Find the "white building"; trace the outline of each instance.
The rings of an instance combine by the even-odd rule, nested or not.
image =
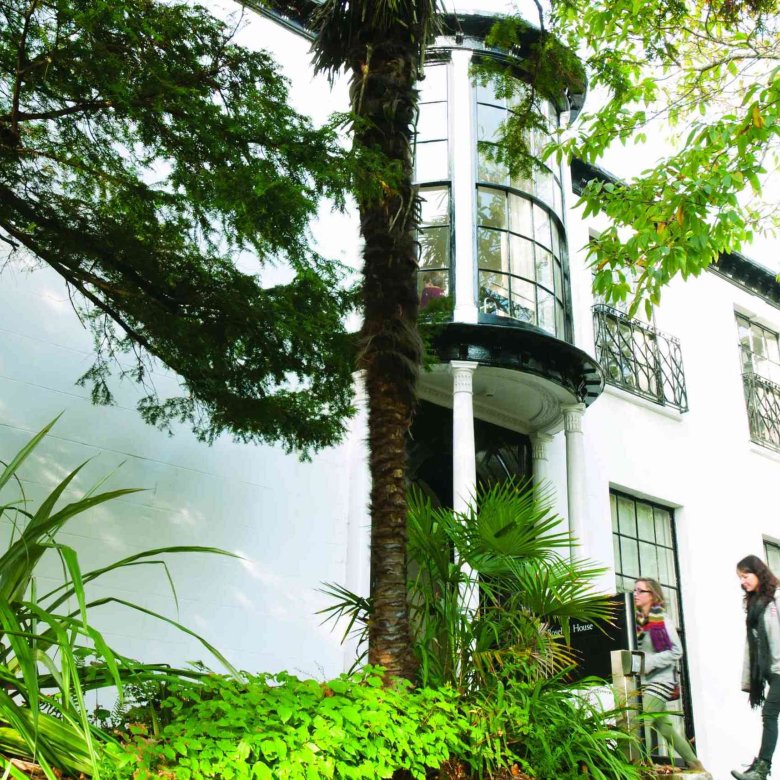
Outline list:
[[[734,563],[749,552],[764,555],[780,570],[780,531],[774,482],[780,475],[780,287],[764,266],[730,255],[697,280],[671,283],[652,322],[637,322],[594,301],[583,249],[602,225],[585,221],[572,209],[578,187],[601,171],[581,165],[537,173],[532,180],[512,181],[477,148],[477,139],[489,142],[510,105],[470,82],[469,63],[483,52],[484,17],[460,17],[461,34],[442,37],[433,48],[422,90],[418,143],[418,177],[424,199],[420,290],[428,277],[454,303],[453,318],[439,340],[441,363],[420,382],[421,409],[415,423],[414,476],[447,503],[462,504],[479,480],[510,473],[548,479],[557,487],[558,509],[582,542],[584,554],[610,567],[607,589],[630,590],[637,575],[657,577],[665,585],[687,646],[686,702],[699,754],[718,780],[756,753],[760,722],[739,690],[744,622]],[[77,549],[86,570],[146,548],[172,544],[210,544],[242,554],[242,561],[210,556],[172,558],[169,564],[179,597],[181,621],[217,645],[235,665],[253,671],[290,670],[315,677],[336,674],[348,664],[346,651],[316,613],[328,600],[317,591],[323,581],[365,590],[368,568],[364,418],[358,414],[344,443],[304,464],[276,449],[218,441],[212,448],[198,443],[184,427],[171,438],[144,425],[135,410],[135,388],[126,385],[116,407],[94,407],[75,381],[91,364],[91,340],[72,311],[61,278],[47,270],[28,273],[7,268],[0,286],[0,456],[6,458],[61,410],[66,412],[25,472],[27,497],[35,499],[82,460],[94,458],[77,480],[83,491],[120,464],[109,485],[148,488],[72,522],[63,537]],[[149,618],[111,610],[94,614],[94,623],[125,654],[177,663],[207,657],[195,641]],[[274,49],[294,68],[294,94],[300,103],[324,82],[310,84],[304,67],[308,43],[295,29],[258,17],[243,34],[246,41]],[[177,614],[164,571],[152,570],[104,582],[92,595],[120,595],[175,618]],[[359,256],[356,220],[337,226],[341,245],[345,229],[353,232],[346,259]],[[568,106],[548,105],[549,122],[568,119]],[[325,216],[317,232],[325,249],[334,238]],[[345,108],[345,89],[338,85],[328,109]],[[175,378],[160,372],[157,386],[175,385]]]

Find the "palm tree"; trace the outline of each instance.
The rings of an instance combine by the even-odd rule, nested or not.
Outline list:
[[[356,187],[364,249],[363,286],[364,321],[360,337],[358,367],[364,371],[368,401],[368,434],[372,485],[370,499],[371,527],[371,592],[374,608],[369,630],[369,662],[385,667],[388,677],[413,677],[415,665],[410,639],[406,584],[407,565],[406,438],[413,414],[422,347],[417,328],[416,256],[417,198],[413,180],[413,135],[417,104],[416,85],[436,11],[436,0],[329,0],[315,13],[315,68],[332,76],[343,67],[350,73],[354,150],[361,162]]]

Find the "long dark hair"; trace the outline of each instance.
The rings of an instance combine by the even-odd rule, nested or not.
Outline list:
[[[745,573],[753,573],[758,579],[758,589],[751,593],[746,592],[744,598],[746,610],[751,604],[755,599],[759,599],[762,603],[767,604],[774,599],[776,591],[780,582],[769,568],[758,556],[752,555],[748,555],[737,563],[736,568],[738,572]]]

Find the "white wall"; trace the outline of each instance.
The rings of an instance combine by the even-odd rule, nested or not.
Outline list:
[[[777,489],[780,478],[780,456],[750,442],[734,313],[735,307],[751,313],[775,331],[780,331],[780,310],[709,271],[696,280],[672,282],[654,319],[658,328],[680,338],[690,410],[682,415],[608,386],[603,396],[586,412],[584,424],[588,462],[590,551],[594,557],[613,567],[609,493],[611,487],[670,506],[675,510],[681,582],[698,751],[716,780],[728,778],[728,771],[753,757],[761,740],[759,714],[750,712],[746,695],[739,690],[744,636],[744,615],[735,570],[736,561],[750,553],[763,556],[762,536],[780,536]],[[578,345],[593,354],[590,278],[579,251],[572,263],[573,292]],[[585,245],[588,226],[572,218],[570,240],[575,249]]]
[[[186,426],[178,426],[173,438],[144,424],[134,407],[140,391],[129,381],[118,387],[116,407],[95,407],[75,381],[92,363],[92,341],[71,308],[63,282],[49,269],[26,273],[11,264],[0,276],[0,458],[7,459],[34,433],[63,410],[62,419],[22,472],[26,494],[33,501],[49,491],[67,472],[86,459],[93,459],[76,481],[70,495],[78,495],[114,470],[106,487],[143,487],[146,491],[117,500],[72,521],[58,540],[75,547],[86,570],[151,547],[193,544],[220,547],[243,555],[244,561],[206,555],[169,557],[169,568],[177,589],[181,621],[217,646],[237,666],[253,671],[286,669],[318,677],[341,672],[345,660],[339,632],[332,632],[315,613],[329,602],[317,589],[328,581],[364,586],[367,522],[363,433],[351,433],[343,443],[303,463],[273,447],[238,444],[223,436],[211,447],[199,443]],[[323,77],[312,82],[307,42],[248,11],[240,40],[248,46],[270,45],[294,81],[293,98],[319,121],[345,105],[346,90],[338,84],[332,93]],[[212,663],[202,647],[182,633],[142,615],[104,606],[91,617],[118,651],[150,661],[178,663],[199,659]],[[108,578],[90,589],[93,596],[115,595],[177,619],[176,607],[162,567],[142,567]],[[360,251],[353,215],[333,215],[325,205],[315,228],[320,251],[354,266]],[[162,396],[179,394],[175,377],[160,370],[152,378]],[[44,574],[56,575],[60,564],[51,556],[44,563]],[[236,3],[212,3],[212,10],[236,10]]]

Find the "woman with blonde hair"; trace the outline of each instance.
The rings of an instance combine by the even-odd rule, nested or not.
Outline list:
[[[654,714],[650,724],[672,747],[681,757],[689,768],[704,772],[704,768],[688,741],[674,729],[670,716],[666,712],[666,703],[679,697],[679,690],[676,678],[676,666],[684,654],[678,634],[665,612],[665,600],[661,585],[655,579],[641,578],[635,582],[634,599],[637,639],[637,647],[643,654],[643,662],[640,680],[644,713]]]

